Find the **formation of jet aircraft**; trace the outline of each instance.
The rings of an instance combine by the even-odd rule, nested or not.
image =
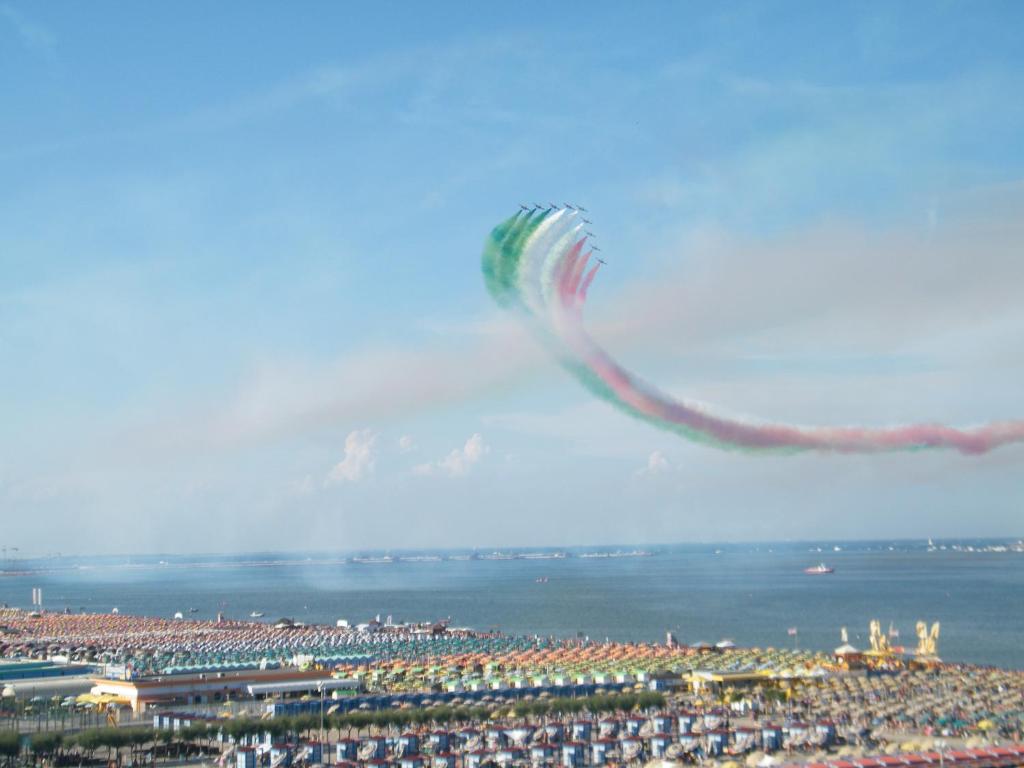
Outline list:
[[[520,208],[523,212],[530,213],[539,210],[547,211],[560,210],[568,210],[576,212],[586,213],[587,209],[575,204],[568,203],[564,203],[560,206],[550,202],[546,205],[537,202],[532,205],[520,204]],[[586,236],[592,239],[596,238],[596,235],[590,231],[585,229]],[[591,221],[585,218],[580,218],[584,225],[592,225]],[[596,260],[602,265],[606,265],[608,263],[603,259],[597,256]],[[596,246],[592,246],[591,250],[598,252],[602,250]]]
[[[520,209],[527,212],[538,210],[562,210],[564,209],[586,213],[587,209],[581,206],[568,203],[558,204],[549,202],[547,205],[539,203],[535,203],[531,206],[524,204],[520,204]],[[584,219],[585,222],[589,224],[590,222]]]

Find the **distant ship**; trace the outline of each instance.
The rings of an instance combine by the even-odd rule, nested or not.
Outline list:
[[[833,574],[834,569],[825,565],[824,563],[819,563],[818,565],[810,567],[804,569],[804,573],[810,575],[816,575]]]
[[[541,584],[548,583],[548,577],[546,576],[536,577],[535,582]]]
[[[250,613],[250,617],[253,618],[261,618],[265,615],[264,614],[263,612],[254,611]]]

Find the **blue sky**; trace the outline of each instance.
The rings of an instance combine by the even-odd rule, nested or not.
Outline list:
[[[511,318],[492,308],[479,276],[479,249],[489,228],[523,201],[575,201],[587,206],[611,263],[592,292],[594,330],[614,352],[661,387],[732,413],[807,423],[972,422],[1023,417],[1019,254],[1024,216],[1024,54],[1018,40],[1024,11],[1018,3],[790,3],[240,4],[21,3],[3,0],[0,9],[0,495],[6,542],[35,552],[642,542],[868,535],[1020,535],[1021,448],[969,459],[951,455],[759,458],[710,451],[632,423],[586,397]]]

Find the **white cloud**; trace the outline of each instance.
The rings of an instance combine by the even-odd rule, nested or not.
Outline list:
[[[646,465],[635,472],[635,476],[646,476],[662,474],[671,470],[671,466],[668,460],[660,450],[654,450],[649,455]]]
[[[398,446],[400,453],[407,453],[415,449],[415,440],[409,435],[402,435],[398,441]]]
[[[469,438],[461,449],[454,449],[445,457],[435,462],[430,462],[417,465],[413,468],[413,474],[425,476],[436,474],[442,474],[452,477],[459,477],[468,474],[472,467],[480,461],[490,450],[479,433],[475,433]]]
[[[376,442],[378,436],[370,429],[351,431],[346,439],[343,459],[331,469],[324,482],[325,486],[348,482],[358,482],[374,472],[377,454]]]

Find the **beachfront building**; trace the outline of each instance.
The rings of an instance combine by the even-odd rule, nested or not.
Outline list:
[[[294,697],[308,694],[317,695],[322,691],[356,691],[360,685],[356,681],[336,679],[321,671],[302,671],[291,668],[271,670],[254,669],[226,672],[156,676],[132,680],[92,679],[91,695],[107,696],[141,713],[154,706],[209,704],[240,698]]]

